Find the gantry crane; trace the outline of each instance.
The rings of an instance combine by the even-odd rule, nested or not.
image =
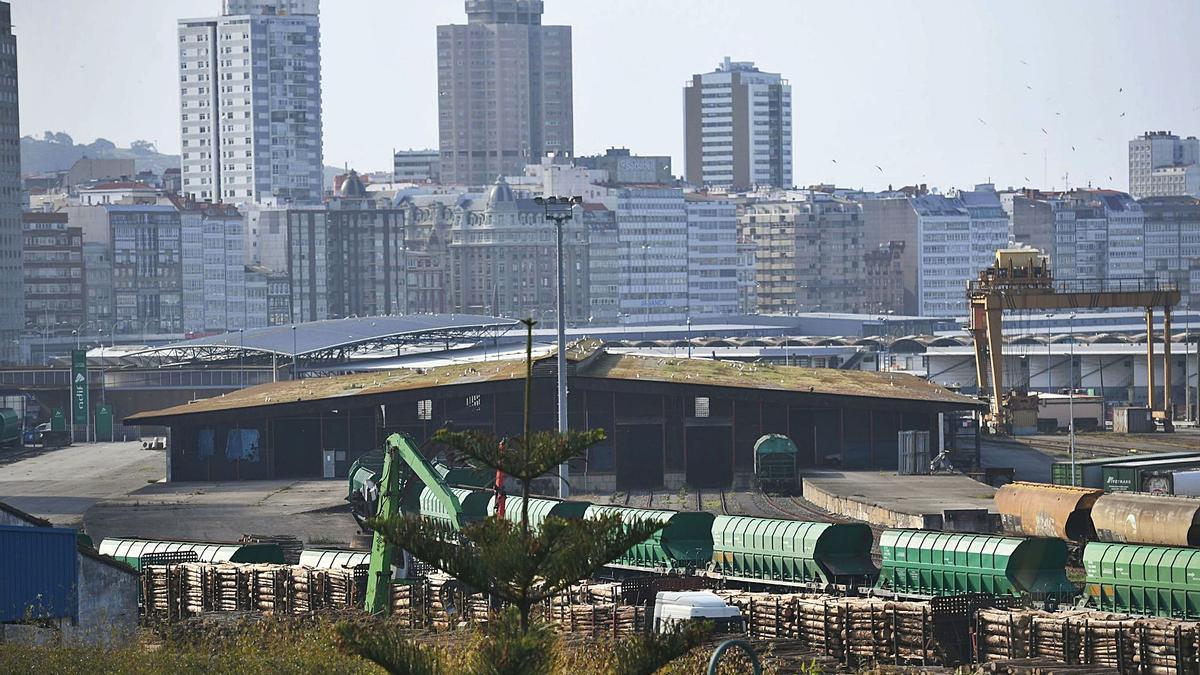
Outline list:
[[[997,250],[995,265],[981,272],[978,279],[968,282],[969,329],[973,337],[977,379],[981,393],[986,391],[990,372],[991,392],[989,424],[994,433],[1007,433],[1009,419],[1004,405],[1003,372],[1002,314],[1004,310],[1056,310],[1136,307],[1145,308],[1147,336],[1148,406],[1164,419],[1166,428],[1171,430],[1171,322],[1171,308],[1181,300],[1180,292],[1174,285],[1153,279],[1053,280],[1048,257],[1029,247]],[[1154,310],[1161,307],[1163,312],[1164,359],[1162,404],[1155,396],[1154,353]]]

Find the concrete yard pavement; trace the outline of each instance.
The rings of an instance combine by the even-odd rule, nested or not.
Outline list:
[[[142,449],[140,442],[79,444],[56,450],[28,449],[19,453],[0,453],[0,500],[60,526],[84,527],[94,540],[115,536],[223,541],[235,541],[243,534],[291,534],[311,544],[346,544],[356,529],[345,500],[346,480],[281,480],[211,483],[165,483],[165,452]]]
[[[143,450],[140,442],[112,442],[108,443],[82,443],[59,449],[43,451],[32,449],[20,453],[15,460],[0,465],[0,500],[58,525],[79,526],[87,509],[102,499],[126,494],[163,478],[165,467],[164,451]],[[0,453],[0,461],[13,458],[16,453]]]
[[[101,502],[89,509],[85,517],[86,528],[93,538],[118,536],[161,539],[188,539],[210,541],[234,541],[244,534],[292,535],[310,544],[345,545],[357,529],[345,500],[346,483],[344,479],[332,480],[279,480],[212,483],[164,483],[146,486],[130,494]]]

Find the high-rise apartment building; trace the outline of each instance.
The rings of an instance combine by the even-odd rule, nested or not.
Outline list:
[[[444,25],[437,28],[440,172],[442,183],[481,186],[490,185],[498,175],[519,175],[524,166],[551,152],[573,154],[572,59],[570,26],[542,26],[543,1],[539,0],[467,0],[465,4],[468,21],[466,25]]]
[[[1193,136],[1182,139],[1169,131],[1148,131],[1142,135],[1129,141],[1128,161],[1129,165],[1129,193],[1136,199],[1158,196],[1185,196],[1200,197],[1200,140]]]
[[[225,0],[220,17],[180,20],[178,24],[180,73],[181,191],[192,199],[239,204],[251,202],[318,203],[322,196],[322,124],[318,0]]]
[[[759,71],[752,62],[733,62],[727,56],[714,72],[694,75],[684,89],[685,145],[686,180],[691,184],[746,189],[758,186],[790,187],[792,182],[791,86],[779,74]]]
[[[15,343],[23,327],[25,314],[23,295],[22,230],[21,214],[23,198],[20,171],[18,85],[16,38],[12,31],[11,8],[9,2],[0,2],[0,363],[17,361],[19,352]]]

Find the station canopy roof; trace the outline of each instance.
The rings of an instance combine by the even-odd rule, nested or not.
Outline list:
[[[270,356],[296,357],[311,360],[327,358],[344,358],[351,353],[394,347],[445,346],[447,342],[476,341],[484,337],[501,334],[519,324],[516,320],[480,315],[454,314],[416,314],[406,315],[335,319],[230,332],[187,340],[149,349],[138,354],[178,360],[216,360]]]

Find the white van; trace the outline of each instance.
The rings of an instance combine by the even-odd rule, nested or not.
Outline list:
[[[689,621],[706,620],[715,623],[714,633],[741,633],[743,629],[743,620],[739,609],[727,603],[714,593],[707,591],[673,592],[663,591],[657,593],[653,616],[655,633],[669,632],[673,626]]]

